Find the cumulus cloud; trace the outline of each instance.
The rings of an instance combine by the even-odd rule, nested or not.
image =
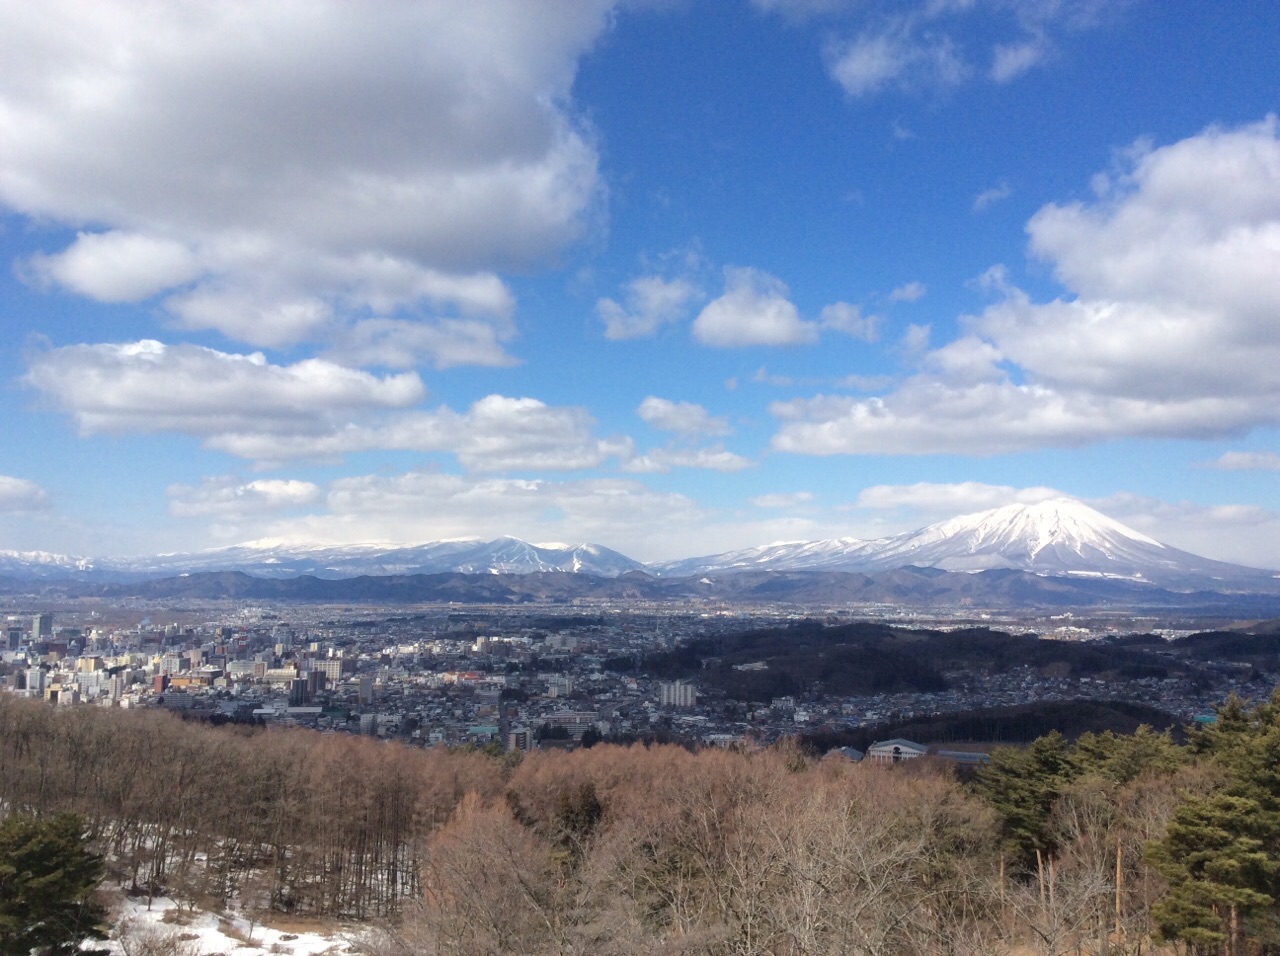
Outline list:
[[[29,480],[0,474],[0,513],[25,513],[43,510],[49,506],[49,495],[39,484]]]
[[[337,336],[326,355],[347,365],[398,368],[413,368],[425,363],[441,369],[465,365],[499,367],[516,364],[503,345],[515,334],[514,325],[465,319],[441,319],[432,321],[385,318],[360,320]]]
[[[197,486],[174,484],[167,489],[170,514],[179,517],[213,517],[223,520],[238,520],[248,517],[266,515],[313,505],[322,499],[322,489],[313,483],[292,479],[261,479],[245,482],[234,475],[207,477]]]
[[[688,402],[677,402],[648,395],[641,403],[637,410],[639,417],[653,427],[685,436],[726,436],[733,432],[726,418],[713,416],[702,406]]]
[[[346,424],[319,435],[278,435],[259,430],[227,432],[208,439],[209,447],[264,464],[300,459],[334,459],[353,453],[374,450],[393,450],[452,453],[466,470],[474,472],[498,472],[514,470],[563,471],[596,468],[612,457],[628,459],[634,454],[633,443],[626,436],[598,438],[592,434],[593,420],[584,408],[549,406],[535,399],[490,395],[475,402],[465,413],[445,407],[399,413],[373,423]]]
[[[1274,541],[1280,530],[1280,515],[1255,505],[1209,504],[1185,501],[1170,502],[1141,495],[1122,492],[1099,499],[1085,499],[1092,507],[1162,542],[1195,554],[1252,567],[1276,568]]]
[[[148,298],[163,290],[181,285],[197,277],[201,271],[195,256],[181,243],[158,237],[113,230],[101,233],[79,233],[76,240],[64,251],[55,255],[38,255],[29,260],[28,267],[42,282],[59,284],[79,294],[105,302],[134,302]]]
[[[694,303],[703,297],[701,291],[693,282],[683,278],[667,279],[655,275],[635,278],[628,283],[622,304],[610,298],[601,298],[596,305],[597,314],[605,326],[605,337],[612,340],[622,340],[649,337],[655,334],[664,326],[684,319],[689,313]]]
[[[417,403],[426,392],[416,372],[380,377],[315,358],[284,366],[270,364],[261,353],[236,354],[190,345],[168,345],[151,339],[133,343],[67,346],[36,352],[30,358],[24,383],[40,392],[51,405],[71,416],[83,434],[131,432],[177,432],[208,439],[239,430],[272,434],[315,435],[330,429],[334,423],[371,410],[402,408]]]
[[[1131,152],[1128,167],[1093,202],[1045,206],[1027,225],[1033,252],[1047,260],[1075,297],[1038,304],[1004,280],[986,284],[1002,298],[980,315],[966,318],[963,336],[919,357],[921,371],[887,394],[863,400],[831,395],[774,404],[771,411],[783,422],[773,442],[779,450],[813,453],[995,454],[1051,446],[1071,446],[1121,437],[1221,438],[1280,421],[1280,339],[1275,333],[1280,301],[1280,141],[1275,118],[1234,130],[1211,129],[1168,147]]]
[[[1211,466],[1220,470],[1231,471],[1250,470],[1273,471],[1280,471],[1280,454],[1269,452],[1251,452],[1233,451],[1222,454]]]
[[[918,513],[948,517],[961,514],[983,511],[1011,504],[1033,504],[1065,496],[1064,492],[1048,487],[1020,488],[969,481],[957,483],[936,483],[922,482],[909,485],[877,485],[864,488],[856,498],[856,507],[880,510],[905,509]]]
[[[919,300],[927,294],[927,287],[920,281],[911,281],[895,288],[889,293],[888,300],[892,302],[914,302]]]
[[[1272,116],[1259,123],[1232,129],[1213,127],[1180,142],[1157,149],[1140,144],[1128,153],[1126,167],[1114,175],[1097,177],[1095,187],[1102,195],[1094,202],[1044,206],[1027,225],[1032,252],[1052,265],[1059,280],[1088,300],[1142,301],[1157,306],[1227,314],[1234,326],[1274,317],[1280,298],[1280,285],[1275,280],[1280,259],[1280,143],[1277,139],[1277,118]]]
[[[912,356],[922,353],[928,348],[932,334],[932,328],[930,324],[922,324],[912,323],[907,326],[900,343],[900,348],[905,355]]]
[[[146,341],[128,344],[71,346],[34,353],[24,381],[54,407],[70,415],[82,433],[171,432],[201,439],[205,446],[265,465],[300,459],[331,460],[351,453],[381,449],[452,453],[467,470],[492,472],[516,469],[569,470],[596,467],[611,457],[630,458],[634,450],[628,437],[595,438],[593,421],[584,408],[549,406],[535,399],[488,395],[461,413],[444,406],[429,410],[416,408],[426,392],[416,372],[379,376],[316,358],[285,366],[270,364],[262,354],[230,354],[202,347]]]
[[[706,305],[694,321],[692,331],[694,338],[703,344],[720,348],[807,344],[818,340],[817,324],[802,320],[795,306],[788,299],[789,291],[782,281],[762,271],[752,268],[726,267],[724,294]]]
[[[868,343],[878,341],[881,318],[873,315],[864,315],[858,306],[840,302],[822,308],[819,318],[819,325],[824,329],[831,329]]]
[[[632,473],[665,473],[674,468],[691,468],[730,472],[738,471],[751,466],[750,459],[726,450],[719,444],[707,447],[689,447],[695,439],[730,435],[733,430],[725,418],[710,415],[703,406],[688,402],[675,402],[650,395],[643,400],[637,410],[639,417],[654,428],[674,433],[678,442],[635,455],[621,463],[622,470]]]
[[[254,345],[279,345],[326,334],[333,316],[432,305],[473,319],[482,314],[509,319],[512,297],[495,272],[542,261],[592,229],[602,191],[592,133],[570,110],[576,61],[607,28],[611,1],[602,0],[543,10],[518,0],[497,0],[461,11],[436,4],[353,5],[335,0],[278,2],[266,10],[243,5],[51,0],[36,7],[5,7],[0,23],[0,203],[21,215],[82,229],[73,244],[30,260],[28,274],[103,301],[135,301],[174,291],[163,303],[182,326],[214,330]]]
[[[596,479],[570,482],[489,477],[472,477],[421,471],[392,476],[368,475],[339,479],[329,486],[321,509],[309,516],[276,522],[267,528],[269,535],[290,540],[342,543],[382,540],[410,543],[464,536],[494,537],[508,533],[528,540],[597,541],[642,560],[679,555],[685,544],[679,528],[694,534],[708,519],[693,501],[680,494],[657,492],[632,479]]]
[[[722,472],[735,472],[751,467],[752,461],[717,445],[711,447],[699,448],[669,447],[653,449],[621,462],[621,470],[629,473],[644,474],[665,473],[674,468],[704,469]]]
[[[944,87],[957,85],[967,77],[969,69],[958,54],[954,41],[947,36],[923,37],[914,33],[911,19],[905,18],[894,22],[881,32],[866,32],[849,41],[833,45],[828,51],[828,69],[833,79],[853,98],[877,93],[891,85],[909,88],[923,85]]]

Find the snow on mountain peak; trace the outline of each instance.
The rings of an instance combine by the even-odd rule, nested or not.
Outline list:
[[[993,542],[1000,541],[1007,544],[1015,540],[1023,544],[1032,555],[1053,544],[1065,544],[1075,550],[1082,545],[1104,548],[1118,538],[1162,548],[1163,544],[1108,517],[1075,499],[1060,497],[1032,504],[1015,504],[952,519],[930,527],[924,531],[936,530],[937,539],[968,533]]]

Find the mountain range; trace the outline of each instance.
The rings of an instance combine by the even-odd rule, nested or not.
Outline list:
[[[0,551],[0,575],[18,581],[58,581],[117,584],[184,575],[237,572],[256,578],[341,580],[366,576],[574,574],[603,579],[687,579],[717,581],[733,575],[824,573],[878,575],[902,569],[930,569],[946,572],[1012,571],[1043,578],[1104,581],[1179,591],[1280,593],[1280,572],[1249,568],[1201,557],[1167,546],[1072,499],[1061,498],[1030,505],[1017,504],[951,519],[912,532],[871,540],[849,538],[773,544],[731,552],[647,565],[600,545],[531,544],[515,538],[449,540],[408,547],[370,545],[315,547],[262,542],[206,551],[141,558],[89,559],[35,552]]]

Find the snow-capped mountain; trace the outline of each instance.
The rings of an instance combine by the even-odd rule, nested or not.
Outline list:
[[[958,571],[1013,569],[1051,576],[1080,575],[1111,577],[1173,588],[1242,587],[1276,583],[1276,572],[1258,570],[1207,559],[1167,546],[1106,516],[1074,499],[1059,498],[1032,505],[1012,505],[944,521],[913,532],[867,541],[846,538],[820,542],[787,543],[674,562],[653,567],[653,572],[665,575],[719,574],[744,570],[793,570],[810,569],[875,572],[913,566]]]
[[[812,541],[782,542],[708,556],[690,558],[653,565],[650,570],[663,576],[685,576],[767,570],[847,570],[857,565],[860,556],[873,542],[847,537],[835,539]]]
[[[133,559],[86,559],[36,552],[0,552],[0,576],[30,579],[121,582],[207,571],[240,571],[253,576],[282,579],[309,575],[327,579],[454,572],[469,574],[527,574],[535,572],[567,572],[612,579],[637,570],[663,578],[725,576],[738,573],[811,571],[875,573],[913,567],[951,571],[1018,570],[1048,577],[1103,578],[1177,590],[1274,591],[1280,588],[1280,573],[1247,568],[1203,558],[1165,545],[1072,499],[1057,499],[1033,505],[1013,505],[952,519],[911,532],[873,540],[849,538],[777,544],[647,566],[600,545],[531,544],[515,538],[447,540],[407,548],[371,544],[342,547],[310,547],[266,541],[200,552]]]
[[[339,547],[317,547],[261,542],[191,553],[168,554],[145,558],[74,559],[40,552],[0,552],[0,574],[31,578],[73,578],[116,581],[198,572],[235,570],[259,577],[286,578],[308,575],[324,578],[345,578],[363,575],[404,575],[455,572],[471,574],[577,572],[606,578],[645,568],[642,564],[601,545],[531,544],[509,536],[489,541],[470,539],[439,541],[409,548],[370,544]]]

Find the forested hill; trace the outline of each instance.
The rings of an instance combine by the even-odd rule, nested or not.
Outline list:
[[[1189,953],[1266,953],[1280,914],[1280,795],[1274,771],[1280,740],[1280,701],[1247,709],[1233,702],[1185,748],[1158,733],[1084,735],[1073,744],[1052,733],[1023,748],[999,748],[968,786],[930,758],[899,765],[812,758],[790,743],[757,751],[602,745],[569,753],[504,755],[495,750],[415,749],[354,736],[319,736],[307,730],[212,729],[162,712],[56,707],[0,694],[0,805],[37,817],[72,811],[83,818],[88,841],[108,859],[108,881],[136,893],[166,893],[186,906],[386,919],[383,953],[483,953],[492,956],[677,953],[687,956],[938,956],[944,954],[1163,952],[1152,941],[1177,942]]]
[[[948,687],[945,671],[975,670],[995,675],[1027,667],[1073,677],[1163,678],[1192,672],[1197,655],[1213,652],[1213,641],[1184,645],[1186,656],[1168,656],[1168,642],[1134,644],[1125,640],[1082,642],[1042,640],[1033,635],[1015,635],[987,629],[967,629],[951,631],[918,630],[866,623],[832,626],[814,622],[694,639],[670,651],[651,655],[636,664],[643,672],[668,679],[693,678],[736,699],[761,701],[820,688],[824,693],[841,696],[940,691]]]

